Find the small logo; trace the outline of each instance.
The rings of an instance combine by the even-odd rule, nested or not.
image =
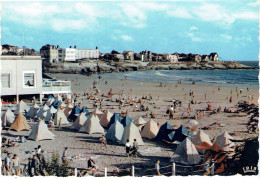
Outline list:
[[[246,173],[256,173],[257,171],[257,167],[255,166],[245,166],[247,167],[243,167],[243,172]]]

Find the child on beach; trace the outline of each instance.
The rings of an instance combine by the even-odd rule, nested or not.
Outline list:
[[[103,136],[99,139],[101,143],[101,145],[100,149],[102,149],[103,144],[104,145],[106,149],[106,152],[108,152],[107,149],[107,143],[106,139],[104,135],[101,135]]]

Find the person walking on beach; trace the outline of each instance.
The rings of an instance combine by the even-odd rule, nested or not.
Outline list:
[[[19,175],[20,169],[20,164],[18,156],[17,156],[15,153],[11,162],[12,169],[12,173],[16,175],[17,177]]]
[[[10,171],[11,167],[10,169],[11,163],[11,153],[8,153],[5,159],[4,158],[4,162],[6,169],[7,175],[11,170]]]
[[[156,171],[158,176],[160,176],[160,170],[159,172],[160,168],[160,160],[157,160],[155,166]]]
[[[232,103],[232,95],[229,100],[230,103]]]
[[[62,130],[61,123],[62,118],[59,119],[58,127],[59,125],[59,130],[61,131]]]
[[[128,139],[127,138],[127,143],[125,144],[126,152],[127,157],[129,157],[131,146],[131,145]]]
[[[37,155],[34,155],[32,160],[31,167],[31,171],[33,176],[37,175],[36,176],[39,174],[38,173],[39,161],[37,157],[35,156]]]
[[[133,145],[133,152],[132,153],[133,157],[137,157],[137,152],[139,147],[137,142],[135,138],[134,140]]]
[[[108,152],[107,149],[107,141],[104,135],[101,135],[103,136],[99,139],[101,143],[101,145],[100,149],[102,149],[103,144],[104,145],[106,149],[106,152]]]

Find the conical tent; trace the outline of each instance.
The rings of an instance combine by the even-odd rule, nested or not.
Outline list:
[[[77,105],[75,106],[74,107],[71,112],[68,118],[72,121],[75,121],[77,117],[80,113],[80,109]]]
[[[48,105],[45,104],[43,107],[43,111],[46,111],[50,109]]]
[[[175,152],[175,153],[180,156],[171,158],[171,162],[177,162],[185,164],[197,164],[201,161],[201,157],[200,157],[198,152],[194,144],[190,141],[189,137],[186,138],[180,143],[177,148]]]
[[[111,117],[108,125],[107,126],[108,130],[112,124],[115,123],[116,119],[117,120],[121,123],[121,119],[119,115],[116,113],[114,113],[112,117]]]
[[[23,101],[21,100],[19,104],[17,104],[17,107],[14,113],[17,114],[21,113],[22,112],[23,113],[28,111],[29,109],[28,105]]]
[[[172,137],[172,141],[176,141],[181,142],[188,136],[189,136],[189,133],[187,129],[182,125],[175,131],[173,138]]]
[[[89,113],[89,111],[84,107],[83,106],[80,112],[83,113]]]
[[[225,151],[227,152],[234,151],[234,148],[235,144],[229,140],[231,139],[235,139],[229,135],[227,131],[225,131],[225,132],[218,136],[216,139],[215,143],[221,148]]]
[[[85,132],[89,134],[100,133],[100,134],[104,134],[104,130],[102,126],[100,125],[99,118],[95,115],[92,114],[89,119],[87,119],[80,129],[79,132]]]
[[[29,136],[28,139],[31,139],[36,141],[45,140],[53,140],[54,138],[54,134],[52,134],[49,130],[47,126],[43,120],[40,120],[36,123],[35,123]]]
[[[129,126],[132,121],[132,120],[129,116],[125,116],[121,121],[121,125],[122,123],[124,127],[127,126]]]
[[[33,106],[32,107],[31,106],[26,114],[27,117],[34,118],[35,114],[35,110]]]
[[[49,121],[52,117],[52,114],[50,113],[50,109],[49,109],[45,111],[44,110],[43,108],[45,107],[41,107],[37,112],[37,115],[36,116],[42,119],[45,119],[45,121]]]
[[[55,100],[52,104],[51,106],[52,106],[56,108],[57,108],[63,103],[60,101]]]
[[[107,132],[105,136],[106,139],[108,140],[115,141],[113,142],[119,141],[121,140],[123,135],[124,129],[123,125],[118,121],[115,122],[115,123],[111,125]]]
[[[52,114],[53,114],[57,112],[57,109],[52,106],[51,105],[50,112]]]
[[[139,130],[138,127],[136,127],[131,121],[130,125],[125,127],[124,130],[123,135],[121,141],[122,144],[125,144],[127,141],[128,139],[130,143],[133,143],[135,138],[139,146],[140,145],[144,145],[144,142],[143,141]]]
[[[161,126],[155,139],[158,140],[172,141],[173,136],[174,132],[173,132],[174,130],[172,126],[167,122]]]
[[[25,116],[21,113],[20,112],[12,124],[9,129],[10,130],[12,129],[18,131],[16,132],[23,130],[29,130],[30,128],[30,127],[27,123]]]
[[[45,104],[45,105],[49,106],[48,107],[52,105],[52,103],[56,100],[52,97],[50,98],[48,98]]]
[[[136,120],[135,119],[134,123],[139,129],[141,131],[146,122],[141,116]]]
[[[155,122],[151,119],[144,125],[143,131],[142,129],[141,134],[141,136],[145,138],[152,139],[156,137],[159,130],[157,123]]]
[[[47,99],[48,101],[50,98],[54,98],[54,96],[50,94]]]
[[[70,128],[73,129],[79,130],[85,122],[87,119],[86,115],[84,114],[86,113],[81,113],[77,118],[73,124]]]
[[[39,109],[40,107],[36,102],[33,107],[35,108],[33,109]]]
[[[9,107],[6,112],[3,113],[1,117],[2,123],[2,127],[6,127],[11,125],[14,121],[15,120],[15,116],[14,114],[10,109]]]
[[[95,115],[99,118],[100,120],[101,118],[104,113],[97,108],[91,113]]]
[[[193,136],[191,140],[192,140],[192,143],[199,146],[202,145],[203,142],[205,142],[211,146],[212,146],[211,140],[210,140],[209,136],[200,129],[198,133],[194,136]],[[202,150],[197,148],[197,149],[199,153],[203,153],[204,150]]]
[[[58,109],[57,113],[55,114],[54,121],[55,125],[59,124],[59,121],[61,117],[61,125],[68,124],[69,124],[69,123],[66,116],[65,117],[64,110]]]
[[[109,123],[112,116],[113,116],[113,112],[112,114],[108,109],[101,118],[100,121],[101,127],[102,125],[105,129],[107,127]]]

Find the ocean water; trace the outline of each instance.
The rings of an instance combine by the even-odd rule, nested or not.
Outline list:
[[[259,70],[159,70],[157,71],[138,71],[119,73],[110,73],[99,75],[106,79],[125,79],[141,81],[154,82],[177,83],[179,79],[184,84],[191,84],[194,80],[198,84],[204,85],[225,86],[235,87],[242,88],[259,88],[258,77]]]

